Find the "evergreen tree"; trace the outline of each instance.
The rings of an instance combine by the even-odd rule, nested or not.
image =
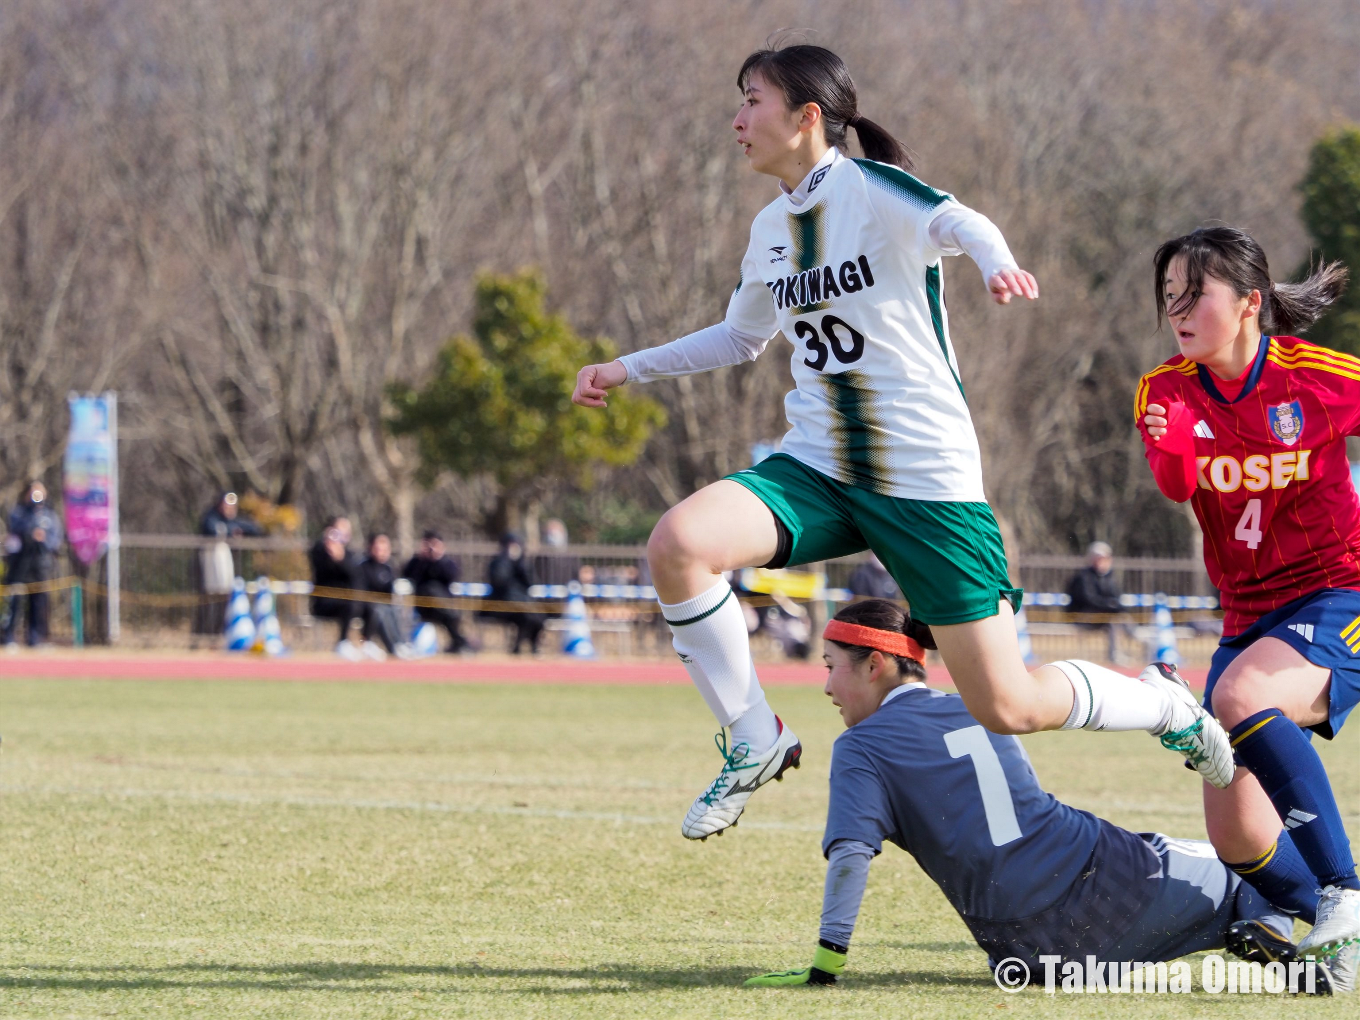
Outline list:
[[[473,336],[457,335],[442,348],[433,375],[421,389],[395,388],[392,395],[397,412],[390,425],[394,432],[416,436],[427,482],[444,469],[464,477],[480,475],[493,477],[500,487],[499,506],[490,528],[522,527],[525,510],[556,483],[589,486],[594,465],[630,465],[640,456],[651,433],[665,423],[665,414],[657,402],[622,389],[611,392],[608,410],[586,409],[570,402],[577,372],[583,365],[611,361],[616,353],[607,338],[580,338],[562,316],[550,314],[544,307],[544,282],[538,274],[526,271],[513,276],[483,275],[476,284]]]
[[[1353,355],[1360,355],[1360,130],[1348,128],[1328,134],[1317,141],[1311,152],[1308,170],[1300,186],[1303,197],[1302,217],[1315,245],[1315,255],[1326,261],[1341,260],[1351,271],[1351,281],[1340,301],[1308,331],[1311,340]]]

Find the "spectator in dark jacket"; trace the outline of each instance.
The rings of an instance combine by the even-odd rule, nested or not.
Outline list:
[[[415,596],[424,598],[447,599],[452,597],[450,586],[461,578],[459,564],[446,552],[441,534],[429,529],[424,534],[419,552],[408,561],[403,570],[403,576],[411,582]],[[446,652],[456,653],[469,649],[469,642],[462,634],[459,613],[447,607],[417,605],[417,612],[422,620],[444,626],[450,636]]]
[[[61,521],[46,501],[46,490],[42,483],[34,481],[9,516],[5,582],[9,584],[35,584],[53,579],[58,554],[63,538]],[[32,591],[25,594],[11,595],[6,602],[1,640],[6,645],[13,645],[19,610],[26,602],[27,614],[27,642],[31,647],[46,643],[48,639],[49,593],[45,591]]]
[[[1074,614],[1099,614],[1106,615],[1122,613],[1124,609],[1121,603],[1122,592],[1113,568],[1112,548],[1106,543],[1098,540],[1089,546],[1087,552],[1087,566],[1076,572],[1068,582],[1067,593],[1070,599],[1067,611]],[[1108,633],[1108,661],[1119,662],[1118,633],[1130,630],[1126,625],[1115,621],[1102,622],[1086,621],[1091,626],[1106,628]]]
[[[1067,593],[1071,600],[1068,608],[1071,613],[1117,613],[1122,611],[1120,600],[1122,592],[1112,568],[1112,549],[1107,543],[1097,541],[1091,544],[1087,552],[1087,565],[1072,576],[1067,585]]]
[[[200,535],[220,538],[257,537],[264,535],[264,529],[248,516],[240,514],[237,495],[233,492],[223,492],[216,503],[204,513],[200,523]]]
[[[396,576],[391,560],[391,542],[387,533],[377,532],[369,536],[367,556],[357,564],[358,579],[366,592],[388,595],[388,602],[367,602],[364,626],[364,637],[366,641],[376,636],[389,652],[404,658],[411,657],[412,651],[407,644],[405,630],[398,607],[391,602]]]
[[[382,656],[382,650],[366,641],[361,649],[348,640],[351,626],[355,620],[367,621],[366,602],[339,596],[339,591],[359,591],[364,589],[356,564],[347,547],[351,533],[349,522],[344,516],[331,519],[309,553],[315,588],[330,589],[335,593],[313,594],[311,601],[312,614],[316,617],[336,620],[339,626],[339,638],[335,651],[346,659],[357,660],[366,654],[375,659]]]
[[[500,542],[500,551],[488,564],[488,578],[491,588],[489,599],[496,602],[526,603],[531,600],[529,589],[533,583],[532,575],[525,558],[522,540],[517,535],[510,533],[503,536]],[[483,615],[515,626],[516,632],[512,649],[512,654],[520,654],[523,645],[527,640],[531,652],[537,653],[539,639],[545,622],[542,614],[515,610],[492,610]]]
[[[878,598],[894,600],[901,600],[900,590],[892,577],[875,554],[870,551],[865,561],[856,566],[848,580],[849,590],[858,598]]]
[[[203,597],[195,608],[190,631],[196,635],[220,635],[224,628],[224,609],[235,575],[235,563],[226,539],[263,536],[264,530],[255,521],[240,513],[236,492],[220,492],[217,502],[202,515],[199,528],[200,535],[217,540],[201,547],[194,562],[196,588]]]

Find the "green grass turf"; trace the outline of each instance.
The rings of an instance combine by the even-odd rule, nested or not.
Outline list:
[[[816,689],[776,689],[771,700],[805,741],[805,767],[756,797],[738,830],[700,845],[680,838],[678,821],[716,768],[711,719],[694,691],[683,688],[0,682],[0,1017],[667,1017],[713,1017],[1206,1016],[1353,1015],[1355,1001],[1282,1000],[1274,996],[1010,996],[998,992],[964,926],[907,855],[891,847],[875,862],[846,980],[834,989],[744,990],[740,980],[764,970],[807,965],[815,938],[823,870],[819,847],[830,745],[841,722]],[[1201,837],[1196,780],[1144,735],[1051,734],[1027,739],[1039,776],[1059,796],[1128,826]],[[1353,831],[1360,795],[1355,732],[1323,748]]]

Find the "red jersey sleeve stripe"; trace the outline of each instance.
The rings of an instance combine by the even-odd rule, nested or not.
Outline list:
[[[1318,361],[1311,358],[1302,358],[1295,360],[1287,360],[1268,356],[1268,360],[1287,370],[1312,369],[1335,375],[1355,381],[1360,381],[1360,364],[1353,369],[1326,362]]]
[[[1183,361],[1179,363],[1167,362],[1142,376],[1136,391],[1135,402],[1135,422],[1140,423],[1142,418],[1146,413],[1151,382],[1156,377],[1174,371],[1189,375],[1197,371],[1195,363]]]
[[[1287,358],[1302,356],[1311,356],[1353,370],[1360,371],[1360,358],[1338,351],[1305,341],[1297,340],[1291,345],[1280,344],[1277,339],[1274,349]]]

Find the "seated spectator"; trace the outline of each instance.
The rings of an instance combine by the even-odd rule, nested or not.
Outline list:
[[[856,598],[879,598],[893,600],[901,600],[899,587],[875,554],[869,551],[865,561],[856,566],[848,579],[848,588]]]
[[[347,518],[335,517],[330,519],[309,554],[315,588],[331,590],[321,594],[313,593],[311,600],[312,616],[336,620],[339,626],[339,638],[335,651],[342,657],[355,662],[366,656],[375,659],[386,658],[383,650],[371,641],[365,641],[360,648],[349,639],[351,626],[356,620],[367,622],[367,603],[341,596],[339,592],[364,590],[355,563],[348,549],[348,542],[352,532]]]
[[[357,564],[358,577],[365,591],[389,596],[388,602],[366,602],[366,617],[364,623],[364,638],[366,642],[376,636],[388,652],[403,658],[413,657],[414,651],[409,645],[398,607],[389,600],[394,594],[395,572],[391,563],[391,544],[389,536],[382,531],[370,535],[366,557]]]
[[[437,531],[427,530],[423,535],[420,551],[408,561],[403,570],[403,576],[411,582],[415,595],[424,598],[451,599],[450,585],[460,579],[460,566],[446,551],[442,537]],[[446,607],[417,605],[417,612],[422,620],[441,625],[447,630],[449,636],[448,653],[459,653],[471,647],[468,641],[462,634],[460,616],[455,610]]]
[[[568,544],[568,532],[564,522],[556,518],[550,518],[545,522],[542,532],[543,544],[552,549],[565,548]]]
[[[488,564],[488,578],[491,588],[489,599],[494,602],[526,603],[531,600],[529,589],[533,583],[531,571],[524,557],[524,546],[518,535],[508,533],[500,539],[500,551]],[[545,624],[543,614],[509,609],[484,611],[482,615],[514,626],[516,631],[511,654],[519,654],[526,640],[532,653],[537,653],[539,639]]]
[[[1117,613],[1122,611],[1120,586],[1112,568],[1112,549],[1106,542],[1096,541],[1089,546],[1087,552],[1087,565],[1072,576],[1067,585],[1067,593],[1071,600],[1068,609],[1074,613]]]
[[[1118,614],[1124,611],[1121,601],[1122,592],[1113,568],[1112,548],[1104,541],[1095,541],[1089,546],[1087,552],[1087,565],[1072,576],[1067,585],[1066,592],[1070,599],[1067,611],[1074,614]],[[1128,627],[1115,621],[1102,622],[1084,621],[1090,626],[1108,628],[1108,660],[1118,663],[1118,633]]]

